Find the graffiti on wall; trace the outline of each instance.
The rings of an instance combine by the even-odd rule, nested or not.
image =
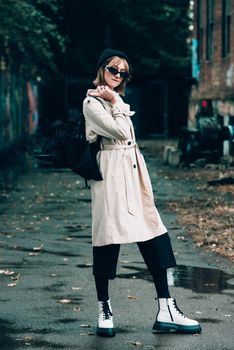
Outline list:
[[[37,86],[32,82],[25,82],[21,76],[13,74],[8,69],[0,70],[0,153],[3,154],[24,139],[28,135],[32,135],[37,130],[38,122],[38,112],[37,103],[38,95]]]
[[[200,77],[200,66],[198,62],[198,40],[195,38],[193,38],[192,41],[192,77],[199,81]]]
[[[38,125],[38,105],[37,107],[38,101],[38,90],[37,85],[33,84],[33,83],[28,81],[27,84],[27,89],[28,107],[27,122],[28,128],[28,132],[30,135],[34,133],[37,129]]]

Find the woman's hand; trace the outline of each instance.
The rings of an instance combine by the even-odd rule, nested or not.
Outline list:
[[[99,87],[98,85],[96,89],[89,92],[89,95],[92,96],[100,97],[109,102],[113,105],[113,104],[117,102],[116,93],[107,86],[105,85],[100,85]]]

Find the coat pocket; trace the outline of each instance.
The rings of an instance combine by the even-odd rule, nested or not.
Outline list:
[[[123,161],[124,180],[125,184],[125,189],[127,208],[129,213],[136,216],[138,214],[139,210],[139,206],[138,199],[136,195],[137,188],[135,188],[135,183],[134,178],[136,175],[133,171],[133,166],[131,158],[125,158]]]

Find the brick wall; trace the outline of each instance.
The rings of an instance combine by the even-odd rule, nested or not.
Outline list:
[[[222,112],[222,106],[225,106],[225,113],[232,115],[234,115],[234,0],[230,0],[231,8],[231,25],[230,32],[231,36],[230,41],[230,52],[226,57],[222,57],[222,0],[212,0],[214,7],[213,36],[213,52],[209,60],[206,56],[206,49],[208,44],[206,40],[207,20],[207,0],[196,0],[194,2],[194,28],[193,37],[198,39],[200,47],[200,63],[200,77],[197,85],[193,85],[190,100],[190,107],[189,124],[193,126],[194,117],[199,108],[199,104],[202,99],[208,99],[212,100],[213,105],[219,108],[219,113]],[[198,18],[198,1],[200,4],[200,15]],[[200,19],[200,26],[199,23],[199,17]]]

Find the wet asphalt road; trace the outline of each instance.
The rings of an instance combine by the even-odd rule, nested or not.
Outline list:
[[[19,177],[12,189],[10,183],[15,176],[1,171],[1,179],[5,181],[6,190],[2,192],[0,207],[1,216],[0,229],[0,349],[88,349],[112,350],[123,349],[159,349],[234,350],[233,328],[234,324],[234,275],[233,264],[221,257],[204,251],[196,246],[186,232],[176,225],[176,216],[167,210],[166,203],[171,200],[181,200],[193,190],[192,185],[185,184],[181,181],[169,181],[160,174],[160,164],[154,158],[146,158],[152,180],[157,206],[170,234],[178,264],[178,268],[168,270],[171,295],[177,299],[177,304],[185,314],[198,320],[202,326],[204,332],[200,335],[152,334],[152,329],[157,309],[153,284],[135,244],[122,246],[119,259],[118,278],[111,283],[110,290],[117,334],[115,338],[107,339],[95,337],[95,329],[97,318],[97,305],[92,273],[92,266],[90,190],[85,188],[83,180],[69,171],[49,168],[38,168],[36,163],[32,161],[31,168]]]

